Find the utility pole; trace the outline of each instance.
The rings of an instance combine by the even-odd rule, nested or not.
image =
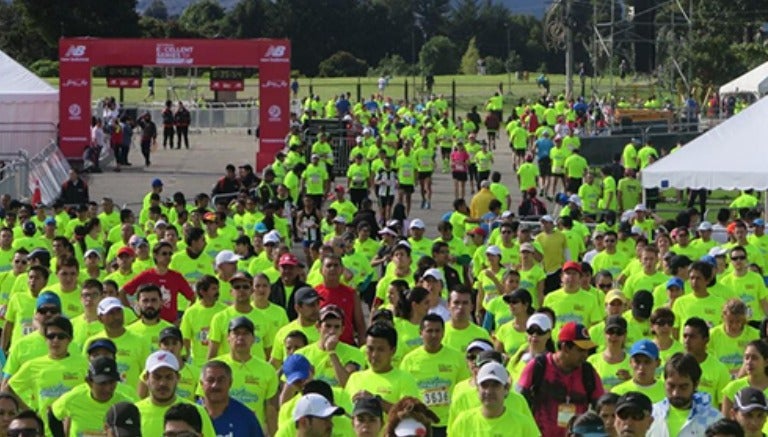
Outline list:
[[[566,51],[565,63],[566,83],[566,98],[573,98],[573,49],[572,10],[571,12],[573,0],[565,0],[565,15],[564,19]]]

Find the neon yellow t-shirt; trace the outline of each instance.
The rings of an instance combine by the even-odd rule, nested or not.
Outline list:
[[[615,211],[617,208],[616,187],[616,183],[615,179],[611,176],[607,176],[602,179],[602,197],[599,203],[599,208],[602,209],[611,210]]]
[[[548,294],[544,299],[543,305],[552,308],[556,315],[557,321],[556,325],[561,326],[570,321],[583,324],[584,326],[588,327],[601,321],[603,317],[603,309],[598,304],[594,297],[587,292],[580,290],[574,293],[567,293],[564,289],[560,289]]]
[[[617,378],[617,372],[620,370],[626,370],[631,376],[632,372],[629,360],[629,354],[625,353],[623,360],[617,363],[608,363],[603,357],[602,353],[597,353],[588,357],[587,361],[592,365],[600,377],[605,390],[608,391],[613,391],[613,388],[627,381]]]
[[[708,351],[727,367],[730,373],[735,375],[740,369],[743,363],[743,356],[745,348],[750,341],[759,339],[759,331],[748,325],[745,326],[740,335],[736,337],[731,337],[726,333],[722,324],[710,329],[710,339],[708,345]]]
[[[278,417],[278,430],[274,437],[293,437],[297,435],[295,423],[293,421],[292,415],[296,405],[301,396],[297,395],[292,398],[280,406]],[[348,437],[354,435],[351,420],[345,416],[333,416],[332,420],[333,426],[331,437]],[[341,407],[347,412],[351,412],[353,408],[353,404],[350,396],[341,387],[331,387],[333,393],[334,405]]]
[[[428,353],[424,347],[420,347],[407,354],[400,364],[400,369],[409,373],[415,380],[421,394],[421,399],[440,419],[440,424],[447,424],[453,388],[459,382],[471,376],[463,354],[455,349],[443,346],[437,353]]]
[[[340,386],[340,382],[337,378],[335,373],[329,352],[320,349],[318,341],[297,351],[296,353],[304,356],[312,365],[314,369],[314,379],[322,380],[332,386]],[[360,349],[348,345],[341,342],[337,344],[335,351],[342,365],[355,364],[360,369],[364,368],[366,364],[366,359]]]
[[[763,278],[760,274],[748,270],[744,276],[738,277],[734,271],[726,275],[719,280],[720,283],[728,287],[735,292],[735,297],[741,300],[749,306],[752,314],[750,320],[761,321],[765,315],[761,304],[761,300],[768,299],[768,290],[765,285]]]
[[[452,424],[461,413],[481,406],[478,389],[470,383],[470,379],[466,379],[456,384],[453,390],[447,425],[450,430]],[[528,417],[533,421],[533,417],[528,404],[524,397],[515,391],[511,389],[504,402],[507,409]]]
[[[209,347],[209,339],[208,337],[212,318],[220,312],[224,311],[227,307],[217,302],[209,308],[205,308],[199,300],[188,308],[183,317],[180,326],[181,331],[184,339],[190,341],[190,356],[192,363],[198,366],[202,366],[207,360],[207,355]]]
[[[465,351],[467,346],[475,339],[485,339],[489,341],[491,340],[489,333],[481,327],[471,322],[466,328],[460,329],[454,328],[452,322],[447,322],[445,325],[445,332],[442,344],[453,348],[460,351]]]
[[[165,328],[173,326],[172,324],[159,318],[159,322],[153,325],[147,325],[140,319],[127,327],[126,329],[137,337],[143,339],[148,344],[149,352],[150,354],[158,350],[159,350],[159,333]]]
[[[517,331],[514,326],[514,321],[510,320],[497,328],[495,334],[496,339],[503,344],[504,352],[510,356],[517,352],[521,346],[526,345],[527,341],[527,334],[525,330],[521,331]]]
[[[90,388],[85,384],[80,384],[56,400],[51,406],[52,412],[57,419],[62,420],[66,418],[70,419],[70,427],[69,436],[90,436],[103,435],[104,429],[104,419],[110,407],[119,402],[128,402],[132,403],[136,401],[136,397],[127,397],[120,391],[116,390],[111,399],[105,402],[100,402],[92,398]]]
[[[307,195],[322,195],[324,192],[324,182],[328,179],[328,175],[325,166],[317,165],[310,163],[307,166],[302,175],[304,182]]]
[[[126,330],[121,336],[113,338],[108,337],[106,332],[102,331],[87,339],[83,346],[83,355],[87,355],[87,347],[94,341],[101,338],[108,338],[114,342],[117,348],[117,354],[115,358],[121,378],[125,383],[133,387],[137,387],[140,375],[144,368],[146,359],[149,354],[149,348],[148,341]]]
[[[457,436],[541,436],[539,429],[533,419],[507,408],[503,414],[497,418],[485,418],[482,414],[482,408],[476,408],[464,412],[459,415],[452,424],[448,431],[448,435]]]
[[[155,405],[150,397],[144,399],[135,403],[140,415],[141,421],[141,432],[143,436],[159,436],[163,435],[164,427],[164,416],[167,410],[173,405],[182,403],[187,404],[194,405],[198,411],[202,419],[202,437],[216,437],[216,433],[209,415],[204,408],[178,396],[171,404],[162,406]]]
[[[417,164],[417,159],[413,153],[407,156],[403,153],[400,153],[397,157],[394,164],[397,169],[397,174],[398,180],[401,185],[414,185],[415,181],[415,175]]]
[[[701,378],[698,386],[697,391],[709,393],[713,405],[720,405],[722,398],[722,392],[726,385],[731,382],[731,376],[726,366],[722,363],[712,354],[708,354],[707,358],[700,364],[702,372]]]
[[[232,370],[233,381],[230,395],[245,405],[255,413],[260,423],[266,423],[266,402],[277,394],[279,381],[275,369],[264,360],[254,357],[245,362],[237,362],[228,354],[215,358],[228,364]]]
[[[83,381],[88,369],[88,362],[84,357],[78,354],[70,354],[69,356],[59,359],[53,359],[46,355],[34,359],[23,364],[19,370],[11,376],[8,383],[15,393],[29,406],[42,415],[55,400]],[[43,420],[47,422],[47,417]]]
[[[579,179],[583,177],[589,167],[587,160],[582,156],[578,154],[573,154],[566,159],[564,163],[565,172],[567,177]]]
[[[521,164],[517,171],[517,175],[519,176],[519,185],[521,191],[526,191],[531,188],[537,188],[537,178],[539,175],[539,171],[538,166],[532,163],[525,163]]]
[[[255,329],[254,334],[254,341],[251,352],[254,356],[263,360],[267,358],[266,349],[270,349],[276,332],[274,325],[264,317],[265,311],[254,308],[248,313],[239,313],[234,306],[225,309],[212,317],[208,339],[219,344],[218,354],[227,354],[230,350],[227,339],[229,322],[234,319],[241,316],[245,317],[252,321]]]
[[[386,401],[394,404],[406,396],[413,396],[420,399],[420,392],[414,378],[409,373],[393,367],[390,371],[382,373],[377,373],[370,369],[353,373],[350,377],[345,388],[350,397],[354,398],[355,394],[364,390],[379,396]]]
[[[722,317],[722,309],[725,303],[725,300],[710,293],[705,297],[697,297],[694,293],[690,293],[677,298],[673,305],[672,309],[675,314],[675,328],[680,327],[687,320],[692,317],[699,317],[708,322],[711,327],[721,323]]]
[[[276,360],[280,362],[284,361],[287,356],[285,345],[285,339],[289,333],[295,330],[304,333],[310,344],[319,340],[319,332],[315,324],[312,324],[308,326],[302,326],[299,319],[295,319],[278,330],[274,338],[271,359]]]
[[[626,381],[613,387],[610,391],[619,395],[622,395],[631,391],[635,391],[643,393],[650,398],[651,402],[655,403],[660,401],[666,397],[664,383],[662,379],[656,379],[652,385],[648,386],[639,385],[633,380]]]
[[[406,355],[412,351],[423,345],[423,340],[420,335],[420,328],[419,324],[414,324],[407,320],[396,316],[394,325],[397,332],[397,338],[398,342],[395,354],[398,362]]]
[[[85,314],[81,314],[71,320],[73,328],[73,337],[72,342],[82,346],[87,339],[101,331],[104,328],[98,318],[92,321],[87,321],[85,318]]]
[[[628,277],[622,289],[622,291],[627,298],[631,300],[637,290],[638,291],[643,290],[650,291],[654,290],[658,285],[665,284],[668,280],[668,276],[661,271],[657,271],[652,275],[648,275],[642,270]]]
[[[614,254],[609,254],[605,249],[596,255],[592,260],[591,264],[595,272],[602,270],[607,270],[611,272],[614,278],[617,277],[630,261],[630,258],[626,257],[623,253],[617,250]]]
[[[29,291],[12,293],[7,309],[5,319],[9,322],[14,323],[11,338],[11,343],[17,342],[23,337],[35,331],[36,329],[33,323],[33,318],[36,311],[36,297],[32,296]]]

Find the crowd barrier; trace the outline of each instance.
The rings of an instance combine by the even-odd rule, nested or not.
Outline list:
[[[54,141],[49,141],[49,145],[33,156],[21,149],[14,154],[0,153],[0,158],[11,159],[0,171],[0,193],[7,194],[16,199],[25,199],[31,201],[35,200],[35,191],[39,189],[39,201],[49,206],[59,197],[61,190],[61,184],[67,179],[70,169],[70,165]]]
[[[203,130],[213,131],[220,129],[255,129],[259,123],[259,107],[254,103],[220,103],[214,102],[199,106],[192,104],[187,107],[191,116],[190,133],[199,133]],[[154,104],[133,104],[128,103],[123,106],[123,113],[135,119],[145,113],[149,113],[161,132],[162,129],[162,116],[163,106]],[[94,116],[100,114],[99,105],[92,107]]]

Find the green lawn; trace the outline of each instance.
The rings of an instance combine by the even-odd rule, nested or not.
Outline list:
[[[473,105],[478,105],[481,111],[486,100],[502,85],[506,98],[505,103],[509,105],[521,98],[537,98],[544,90],[536,85],[537,73],[530,73],[528,81],[517,80],[514,74],[490,75],[483,76],[473,75],[436,76],[433,93],[442,94],[447,98],[452,95],[452,83],[456,81],[456,104],[458,113],[466,113]],[[365,98],[377,92],[377,77],[364,77],[362,78],[299,78],[300,96],[306,96],[311,90],[325,101],[338,94],[350,92],[354,100],[358,96],[358,84],[361,97]],[[209,99],[213,97],[213,92],[209,90],[209,78],[205,76],[191,81],[186,77],[176,77],[171,81],[176,90],[176,95],[171,98],[186,100],[195,95]],[[407,80],[408,96],[413,99],[415,89],[418,96],[424,96],[426,92],[421,77],[392,77],[384,95],[391,96],[395,101],[405,97]],[[664,95],[647,82],[623,82],[616,78],[617,95],[629,98],[636,97],[643,98],[652,93]],[[118,89],[106,88],[106,79],[102,77],[94,77],[92,83],[92,99],[98,99],[107,96],[118,96]],[[141,89],[124,89],[125,102],[130,103],[142,102],[147,93],[146,78]],[[258,78],[246,79],[246,89],[238,94],[239,99],[258,99]],[[155,82],[156,101],[166,100],[167,90],[171,84],[166,78],[157,78]],[[552,93],[559,93],[565,88],[565,75],[549,75]],[[609,81],[605,78],[596,83],[602,95],[609,91]],[[45,78],[51,85],[58,86],[59,78]],[[186,89],[191,83],[196,85],[197,92],[189,93]],[[591,81],[588,79],[586,91],[591,92]],[[576,92],[581,90],[576,77]]]

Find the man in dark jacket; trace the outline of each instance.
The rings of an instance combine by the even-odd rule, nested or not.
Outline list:
[[[280,271],[280,278],[271,286],[271,290],[269,298],[270,302],[283,307],[286,311],[289,320],[295,320],[298,316],[295,307],[294,293],[298,289],[309,285],[299,279],[300,267],[300,263],[297,257],[289,252],[281,256],[278,262],[278,266]]]
[[[72,205],[70,204],[79,205],[89,203],[89,193],[87,184],[79,175],[76,170],[71,169],[69,173],[69,179],[62,184],[60,200],[66,205]]]

